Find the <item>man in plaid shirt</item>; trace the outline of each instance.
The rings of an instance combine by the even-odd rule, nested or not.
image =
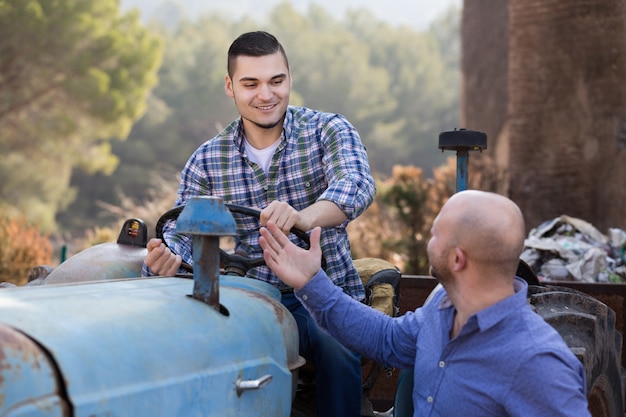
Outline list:
[[[220,197],[224,202],[261,209],[260,219],[236,215],[237,227],[236,252],[251,258],[260,258],[263,253],[258,241],[260,226],[272,221],[297,245],[300,239],[289,232],[293,227],[306,232],[318,226],[322,228],[321,244],[326,262],[326,272],[334,284],[356,300],[364,299],[364,288],[350,257],[350,245],[346,231],[347,224],[366,210],[372,202],[376,191],[365,149],[355,128],[343,116],[289,105],[291,82],[288,60],[282,45],[272,35],[265,32],[250,32],[242,35],[233,42],[228,52],[228,73],[225,79],[226,93],[233,98],[240,116],[215,137],[201,145],[190,158],[182,171],[176,206],[184,205],[190,197],[205,195]],[[281,290],[283,303],[293,314],[300,330],[300,354],[315,364],[317,391],[317,414],[324,417],[340,417],[361,416],[361,366],[359,356],[344,347],[318,327],[290,289],[265,265],[250,270],[246,276],[271,283]],[[176,234],[174,221],[162,229],[167,245],[156,238],[149,242],[143,270],[144,275],[172,275],[178,272],[181,262],[193,263],[191,241],[188,236]]]

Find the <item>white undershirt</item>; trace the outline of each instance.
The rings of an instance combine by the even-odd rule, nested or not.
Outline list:
[[[254,147],[245,138],[244,142],[245,148],[249,159],[253,162],[257,164],[262,168],[266,175],[268,175],[269,169],[272,159],[274,152],[278,146],[281,140],[276,140],[273,144],[266,148],[262,149],[258,149]]]

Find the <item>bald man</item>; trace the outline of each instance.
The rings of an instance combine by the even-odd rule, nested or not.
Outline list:
[[[429,303],[400,317],[392,318],[354,300],[332,284],[320,266],[319,227],[311,232],[311,248],[307,251],[296,246],[270,221],[261,231],[260,242],[267,264],[284,283],[294,288],[296,295],[320,325],[347,347],[388,366],[404,369],[414,368],[414,387],[412,396],[415,416],[452,416],[477,417],[500,416],[567,417],[590,416],[586,399],[584,369],[556,331],[531,309],[526,300],[527,284],[515,275],[524,243],[525,227],[522,213],[512,201],[498,194],[469,190],[454,194],[442,208],[434,222],[428,247],[428,255],[432,273],[444,288],[434,293]]]

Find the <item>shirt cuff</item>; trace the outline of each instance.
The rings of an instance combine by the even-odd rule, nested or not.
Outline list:
[[[335,291],[341,291],[341,289],[334,284],[323,270],[321,268],[318,273],[304,286],[300,289],[293,292],[299,300],[304,304],[315,306],[319,306],[326,302],[331,298],[330,295]]]

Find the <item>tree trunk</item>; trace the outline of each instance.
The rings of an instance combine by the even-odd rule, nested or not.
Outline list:
[[[488,133],[489,154],[495,158],[500,166],[509,167],[508,194],[523,209],[529,229],[562,214],[578,217],[590,222],[604,232],[609,227],[626,228],[626,188],[622,184],[626,174],[626,24],[626,3],[622,0],[510,0],[506,1],[472,0],[464,3],[462,35],[464,84],[463,120],[468,128]],[[492,46],[489,42],[506,43],[506,48]],[[507,86],[503,87],[500,71],[504,72]],[[508,60],[501,52],[508,48]],[[505,8],[508,2],[508,12],[504,13],[499,7]]]
[[[506,112],[508,97],[508,0],[472,0],[465,2],[462,13],[461,28],[462,67],[463,81],[462,101],[463,105],[462,117],[462,126],[468,129],[485,132],[488,138],[488,148],[485,154],[497,160],[499,166],[504,168],[508,166],[507,138],[505,134]],[[474,163],[478,157],[471,156],[472,168],[478,168]]]
[[[585,219],[600,228],[607,228],[609,221],[606,206],[613,203],[603,191],[611,182],[610,167],[617,156],[616,139],[620,118],[624,110],[624,82],[626,78],[624,63],[624,0],[581,0],[564,2],[560,0],[509,0],[510,27],[509,98],[511,198],[519,204],[531,226],[563,214]]]

